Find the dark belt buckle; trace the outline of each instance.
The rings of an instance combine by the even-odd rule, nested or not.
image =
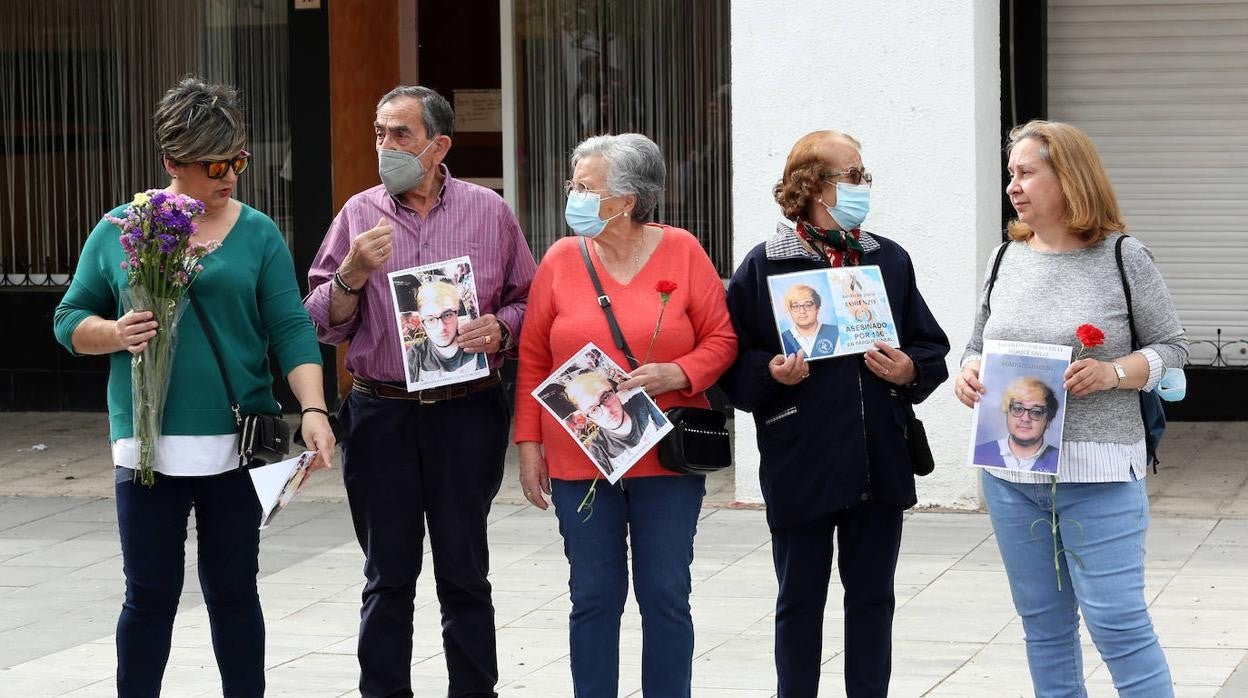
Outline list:
[[[430,405],[439,402],[440,398],[430,397],[425,397],[425,393],[433,389],[424,389],[416,392],[416,397],[418,404],[425,405]]]

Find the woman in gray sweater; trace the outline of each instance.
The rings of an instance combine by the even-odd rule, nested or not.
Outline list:
[[[1087,322],[1104,330],[1105,343],[1086,352],[1065,371],[1068,397],[1056,488],[1050,475],[992,469],[981,473],[984,492],[1016,608],[1023,621],[1029,665],[1036,696],[1085,696],[1078,626],[1080,612],[1121,696],[1173,696],[1168,666],[1147,610],[1144,594],[1144,543],[1149,517],[1145,480],[1147,459],[1138,391],[1154,389],[1167,367],[1181,367],[1187,359],[1187,342],[1171,297],[1148,249],[1132,237],[1121,242],[1123,274],[1130,285],[1139,349],[1132,351],[1131,331],[1115,248],[1125,228],[1113,189],[1091,140],[1075,126],[1035,120],[1010,131],[1007,193],[1018,217],[1010,225],[994,284],[986,283],[955,387],[957,398],[971,407],[986,393],[978,372],[985,338],[1079,346],[1075,328]],[[1056,548],[1045,527],[1031,527],[1036,520],[1047,521],[1055,511],[1058,524]],[[1068,550],[1055,579],[1054,549]]]

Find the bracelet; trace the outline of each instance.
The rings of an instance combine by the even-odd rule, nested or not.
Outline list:
[[[301,412],[301,416],[305,415],[310,412],[318,413],[329,417],[330,413],[325,409],[317,407],[306,407]]]
[[[347,285],[341,277],[340,271],[335,271],[332,278],[333,284],[341,291],[349,295],[358,295],[362,293],[363,288],[356,289]]]

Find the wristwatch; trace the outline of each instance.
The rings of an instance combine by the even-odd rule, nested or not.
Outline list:
[[[1122,383],[1127,377],[1126,371],[1123,365],[1115,361],[1111,362],[1117,377],[1118,382],[1115,388],[1120,387]]]
[[[511,332],[507,324],[501,321],[498,321],[499,331],[499,351],[504,351],[510,348]]]

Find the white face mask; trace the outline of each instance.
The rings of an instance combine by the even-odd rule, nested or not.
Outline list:
[[[386,149],[378,150],[379,174],[383,184],[390,195],[396,197],[419,186],[426,173],[424,165],[419,158],[425,154],[435,141],[431,140],[417,156],[405,151]]]

